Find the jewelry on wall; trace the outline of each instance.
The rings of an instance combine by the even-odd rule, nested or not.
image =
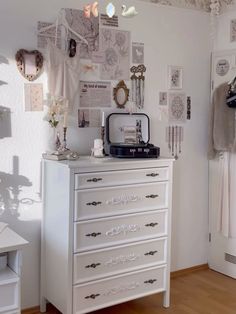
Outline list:
[[[175,125],[177,126],[168,126],[166,129],[166,141],[168,144],[168,149],[170,154],[177,160],[182,152],[182,146],[184,131],[183,126],[179,126]]]
[[[191,120],[191,98],[189,95],[187,98],[187,119],[190,120]]]
[[[37,50],[29,51],[24,49],[20,49],[16,54],[15,58],[17,63],[17,67],[19,71],[22,75],[25,78],[29,81],[33,81],[37,79],[40,75],[42,71],[43,67],[43,60],[44,62],[43,55]]]
[[[143,64],[139,64],[141,65],[131,67],[130,71],[133,73],[131,77],[132,91],[132,102],[134,102],[137,108],[142,109],[144,108],[144,102],[145,82],[145,76],[142,74],[146,72],[146,68]]]

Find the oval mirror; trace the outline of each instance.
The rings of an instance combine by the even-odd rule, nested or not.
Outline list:
[[[116,103],[118,108],[124,108],[127,101],[128,101],[129,95],[129,90],[126,85],[124,81],[120,81],[114,89],[113,92],[114,100]]]

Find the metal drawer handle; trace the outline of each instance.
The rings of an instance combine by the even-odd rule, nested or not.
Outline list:
[[[159,176],[159,173],[149,173],[151,174],[146,174],[147,177],[155,177]]]
[[[151,279],[146,281],[143,283],[148,284],[153,284],[158,281],[155,279]]]
[[[86,234],[86,237],[96,237],[101,235],[101,233],[100,232],[96,233],[94,232],[90,234]]]
[[[151,251],[144,254],[146,256],[153,256],[157,253],[159,252],[157,251]]]
[[[100,263],[93,263],[93,264],[85,266],[85,268],[89,269],[87,268],[93,268],[94,269],[102,264]]]
[[[160,196],[156,194],[157,195],[151,194],[149,195],[147,195],[146,198],[150,199],[154,199]]]
[[[100,294],[92,294],[90,295],[85,297],[85,299],[92,299],[93,300],[100,296]]]
[[[151,228],[155,227],[159,225],[159,223],[148,223],[150,224],[146,224],[145,227],[153,227]]]
[[[99,201],[99,202],[94,201],[86,204],[88,206],[97,206],[102,204],[103,203]]]
[[[93,179],[88,179],[87,182],[92,182],[96,183],[103,180],[102,178],[91,178]]]

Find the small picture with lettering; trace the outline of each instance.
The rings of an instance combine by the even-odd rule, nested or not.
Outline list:
[[[111,107],[111,82],[95,82],[81,81],[80,84],[80,107],[87,108],[96,108]]]

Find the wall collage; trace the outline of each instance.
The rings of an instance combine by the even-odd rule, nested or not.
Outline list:
[[[68,115],[76,113],[79,128],[96,127],[104,127],[104,112],[114,109],[114,105],[119,109],[123,109],[127,112],[134,112],[144,109],[145,99],[145,76],[148,71],[144,64],[144,43],[132,42],[131,35],[129,31],[119,29],[119,18],[134,18],[138,13],[134,7],[127,8],[123,4],[121,16],[116,15],[116,9],[111,2],[106,6],[106,14],[99,14],[98,1],[85,6],[83,10],[73,9],[61,9],[55,22],[50,23],[38,20],[37,27],[37,45],[39,50],[29,51],[21,49],[16,53],[17,68],[28,82],[24,84],[25,111],[44,111],[44,86],[40,83],[33,83],[45,69],[48,76],[48,97],[47,101],[48,111],[44,119],[55,129],[61,124],[64,130],[64,138],[58,132],[56,150],[62,145],[66,146],[66,132],[68,121]],[[184,129],[183,125],[186,121],[191,119],[191,97],[183,93],[184,67],[169,65],[167,71],[167,91],[159,91],[158,111],[161,120],[167,121],[166,134],[166,140],[170,154],[177,159],[181,151],[182,144],[184,137]],[[230,29],[234,30],[234,25],[232,21]],[[130,90],[126,85],[130,86]]]

